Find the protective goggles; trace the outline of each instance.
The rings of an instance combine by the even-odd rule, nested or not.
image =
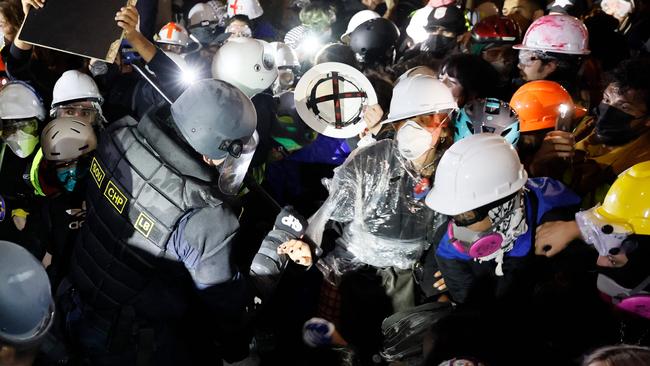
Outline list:
[[[97,114],[97,110],[94,108],[88,107],[65,105],[67,106],[60,106],[55,108],[56,116],[54,117],[84,117],[89,118],[93,117]]]
[[[585,240],[588,244],[593,245],[601,256],[617,255],[618,254],[632,251],[635,247],[635,242],[626,240],[635,233],[626,225],[614,223],[607,220],[596,212],[597,206],[589,210],[578,212],[576,215],[576,221]]]
[[[518,57],[519,63],[524,66],[528,66],[532,65],[536,61],[540,61],[544,62],[549,61],[554,59],[547,56],[540,52],[524,50],[521,50]]]
[[[38,136],[38,120],[34,118],[30,119],[12,120],[3,120],[3,126],[0,132],[0,139],[5,139],[10,136],[11,136],[20,131],[26,134],[34,136]]]

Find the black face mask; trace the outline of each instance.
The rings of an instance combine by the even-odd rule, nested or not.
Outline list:
[[[456,39],[452,37],[446,37],[440,34],[429,36],[421,45],[421,51],[431,53],[434,57],[439,58],[443,57],[456,46]]]
[[[633,140],[639,136],[639,130],[632,127],[631,122],[640,117],[635,117],[617,108],[602,102],[597,108],[596,112],[597,118],[595,129],[596,134],[600,141],[605,144],[615,146],[623,145]]]

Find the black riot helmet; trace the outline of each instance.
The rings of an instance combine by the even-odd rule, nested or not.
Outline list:
[[[350,35],[350,46],[354,52],[359,62],[365,65],[380,64],[388,64],[392,63],[394,56],[395,46],[399,38],[400,33],[396,25],[389,20],[382,18],[376,18],[367,21],[358,26]]]

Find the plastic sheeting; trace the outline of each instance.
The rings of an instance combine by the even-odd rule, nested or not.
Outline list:
[[[410,167],[410,163],[400,156],[395,143],[391,140],[384,140],[354,151],[342,166],[337,168],[333,178],[326,182],[330,195],[321,207],[311,218],[307,234],[316,243],[320,245],[325,226],[329,220],[344,224],[341,237],[337,239],[335,249],[316,264],[330,282],[336,284],[341,274],[365,265],[380,267],[395,267],[401,269],[409,269],[419,260],[424,250],[428,248],[427,233],[432,232],[438,225],[443,224],[445,219],[425,206],[423,196],[421,200],[414,197],[414,188],[421,178]]]

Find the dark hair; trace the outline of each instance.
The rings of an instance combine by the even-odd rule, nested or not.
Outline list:
[[[238,20],[244,22],[250,27],[251,25],[251,20],[247,15],[241,14],[237,14],[227,19],[226,23],[226,27],[236,20]]]
[[[610,83],[616,84],[622,94],[630,90],[634,90],[643,94],[642,96],[646,106],[650,111],[650,75],[647,70],[650,70],[650,59],[646,58],[637,58],[635,59],[625,60],[616,67],[608,77],[608,82]]]
[[[14,30],[14,37],[19,30],[25,16],[22,9],[21,2],[18,0],[0,0],[0,11],[5,19]]]
[[[343,44],[337,43],[331,43],[321,48],[317,53],[315,59],[315,64],[319,64],[327,62],[336,62],[343,63],[358,69],[359,65],[357,61],[353,50],[348,46]]]
[[[608,346],[597,349],[584,358],[582,365],[587,366],[599,361],[604,363],[608,366],[635,366],[650,365],[650,348],[630,345],[619,345],[615,346]]]
[[[465,103],[476,98],[492,97],[495,92],[495,87],[498,83],[499,77],[498,73],[491,64],[478,55],[466,54],[454,54],[443,60],[440,70],[441,73],[444,73],[451,77],[458,79],[463,89],[463,94]]]

